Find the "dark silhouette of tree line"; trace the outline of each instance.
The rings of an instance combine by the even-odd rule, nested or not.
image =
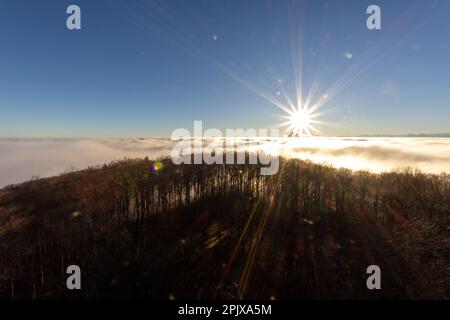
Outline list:
[[[279,174],[272,176],[260,176],[260,165],[175,165],[165,158],[155,171],[155,162],[147,159],[129,159],[52,178],[36,180],[3,189],[0,194],[0,295],[1,299],[106,298],[212,298],[216,299],[259,298],[450,298],[450,178],[448,174],[434,175],[410,169],[380,174],[338,169],[299,160],[281,159]],[[74,263],[82,269],[82,290],[69,291],[66,287],[66,268]],[[382,290],[369,291],[366,286],[366,268],[373,263],[382,269]]]

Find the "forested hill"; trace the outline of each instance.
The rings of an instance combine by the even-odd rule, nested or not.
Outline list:
[[[32,181],[0,190],[0,299],[12,299],[95,298],[216,299],[256,298],[263,299],[353,298],[357,299],[450,298],[450,177],[446,175],[430,175],[411,170],[379,174],[332,168],[298,160],[281,160],[279,174],[272,176],[261,176],[257,165],[174,165],[168,160],[156,163],[148,160],[126,160],[99,167],[51,178]],[[66,267],[77,264],[82,270],[82,289],[69,291],[66,287]],[[368,265],[377,265],[381,268],[382,290],[367,290]]]

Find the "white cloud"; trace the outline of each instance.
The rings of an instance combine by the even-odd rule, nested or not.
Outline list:
[[[162,139],[41,139],[0,139],[0,187],[10,184],[26,181],[35,176],[46,177],[56,175],[74,169],[83,169],[89,166],[94,166],[125,158],[145,157],[158,158],[169,154],[172,144],[169,140]]]
[[[46,177],[56,175],[74,169],[81,169],[91,166],[100,165],[115,160],[147,156],[152,159],[168,156],[174,143],[167,139],[148,139],[0,139],[0,187],[28,180],[34,176]],[[364,169],[376,172],[387,171],[402,167],[416,167],[426,172],[435,173],[450,172],[450,139],[446,138],[335,138],[316,137],[312,138],[292,139],[281,145],[281,154],[285,156],[311,160],[316,162],[330,164],[337,167],[345,167],[353,169]],[[264,150],[264,145],[257,147]]]

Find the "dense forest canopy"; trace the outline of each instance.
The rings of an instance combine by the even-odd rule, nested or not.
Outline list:
[[[98,298],[133,298],[140,297],[162,299],[195,298],[233,299],[240,298],[278,299],[295,298],[450,298],[450,178],[449,174],[433,175],[411,169],[395,172],[376,174],[334,168],[294,159],[281,159],[279,174],[272,176],[261,176],[259,165],[174,165],[167,159],[156,162],[144,159],[122,161],[46,179],[39,179],[3,189],[0,193],[0,296],[4,299]],[[67,265],[79,265],[83,273],[83,290],[70,291],[65,287]],[[369,291],[366,286],[366,268],[374,263],[382,269],[382,290]]]

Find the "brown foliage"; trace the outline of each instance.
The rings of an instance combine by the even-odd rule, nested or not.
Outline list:
[[[447,174],[431,175],[411,170],[379,174],[332,168],[298,160],[281,160],[279,174],[271,177],[261,177],[259,165],[174,165],[168,160],[163,160],[164,168],[156,172],[152,170],[152,162],[146,159],[121,161],[49,179],[42,179],[1,190],[0,198],[0,297],[14,299],[143,297],[164,298],[170,296],[192,298],[268,298],[272,296],[279,298],[450,298],[450,178]],[[83,290],[74,293],[65,288],[65,268],[71,264],[78,264],[83,272]],[[365,270],[369,264],[379,264],[383,273],[383,290],[379,292],[368,291],[365,285]]]

